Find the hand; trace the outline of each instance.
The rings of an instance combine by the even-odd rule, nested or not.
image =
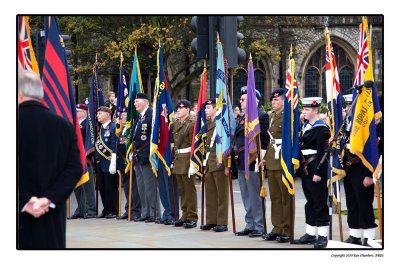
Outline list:
[[[109,169],[110,174],[114,175],[116,172],[116,154],[114,153],[112,153],[112,156],[110,164]]]
[[[225,172],[224,170],[225,175],[229,177],[229,167],[225,167]]]
[[[363,183],[364,187],[368,187],[372,185],[373,183],[374,185],[373,178],[369,177],[365,177],[363,181]]]
[[[333,141],[334,137],[330,137],[328,141],[328,145],[329,144]]]
[[[312,182],[317,182],[321,181],[321,177],[317,175],[314,175],[312,180],[314,181]]]
[[[258,165],[258,167],[262,167],[266,166],[266,160],[261,160],[261,161]]]
[[[129,155],[129,160],[132,161],[133,155],[132,151]]]
[[[255,165],[254,172],[257,173],[259,172],[259,166],[257,165],[259,165],[258,161],[258,157],[255,162]]]
[[[29,201],[26,206],[25,211],[30,214],[34,217],[37,218],[43,215],[49,211],[49,206],[51,203],[52,202],[48,199],[44,197],[42,198],[38,198],[34,196]]]

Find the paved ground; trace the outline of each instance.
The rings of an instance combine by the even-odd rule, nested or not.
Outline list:
[[[67,248],[231,248],[246,249],[265,248],[278,249],[310,248],[313,246],[298,246],[287,243],[267,242],[259,238],[238,237],[233,235],[231,217],[231,210],[229,210],[229,232],[218,233],[211,231],[203,231],[198,228],[191,229],[187,229],[150,223],[136,222],[123,220],[109,219],[83,219],[67,220]],[[305,202],[305,198],[298,180],[297,182],[296,191],[296,203],[295,238],[302,236],[305,232],[304,206]],[[244,210],[239,189],[238,181],[234,180],[233,185],[235,209],[236,229],[238,231],[244,228]],[[333,214],[333,240],[340,241],[338,214]],[[270,218],[271,204],[268,195],[266,202],[267,231],[271,231],[272,226]],[[344,240],[348,237],[347,217],[343,214],[342,219]],[[76,207],[76,200],[74,194],[71,195],[71,215]],[[343,245],[333,245],[336,242],[332,241],[331,248],[354,248],[353,244],[349,246]],[[342,196],[342,210],[346,210],[344,196]],[[378,228],[376,238],[379,238]],[[125,198],[123,198],[123,206],[125,203]],[[200,199],[200,192],[198,189],[198,194]],[[199,184],[197,181],[197,186],[199,189]]]

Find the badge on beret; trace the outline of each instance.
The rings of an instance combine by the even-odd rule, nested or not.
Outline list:
[[[146,135],[142,135],[141,138],[141,140],[145,141],[147,138],[147,136]]]
[[[317,102],[314,100],[312,103],[313,106],[317,105]]]

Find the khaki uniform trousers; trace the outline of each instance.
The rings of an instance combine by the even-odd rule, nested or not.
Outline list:
[[[194,175],[189,179],[187,174],[175,174],[177,180],[179,192],[181,196],[181,203],[182,215],[181,220],[187,220],[189,219],[197,222],[198,218],[197,207],[197,193],[195,185],[195,177]]]
[[[204,179],[205,184],[206,204],[206,224],[228,225],[229,196],[229,181],[228,177],[224,173],[224,171],[215,171],[211,172],[206,172]]]
[[[282,181],[282,170],[267,170],[267,174],[270,194],[271,204],[271,218],[273,226],[274,226],[272,232],[279,234],[285,234],[291,236],[290,222],[291,218],[290,199],[290,195],[288,192],[287,188]]]

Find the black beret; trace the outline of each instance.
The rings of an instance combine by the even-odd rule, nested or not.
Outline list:
[[[185,99],[184,99],[180,101],[179,101],[176,106],[175,108],[178,109],[179,107],[184,108],[190,108],[191,106],[191,105],[190,101],[189,101]]]
[[[112,111],[109,107],[103,106],[102,106],[97,109],[98,113],[100,111],[109,113],[111,116],[112,112]]]
[[[215,98],[210,98],[208,99],[207,99],[205,103],[207,104],[205,105],[216,104],[216,102]]]
[[[240,95],[248,94],[247,93],[247,86],[243,86],[242,88],[241,86],[241,90]],[[256,94],[256,98],[259,100],[261,100],[261,94],[256,88],[255,90]]]
[[[270,100],[271,102],[272,100],[272,99],[280,96],[285,94],[285,89],[281,88],[279,88],[275,90],[271,93]]]
[[[149,100],[149,98],[147,94],[142,93],[138,93],[136,96],[136,99],[144,99]]]

